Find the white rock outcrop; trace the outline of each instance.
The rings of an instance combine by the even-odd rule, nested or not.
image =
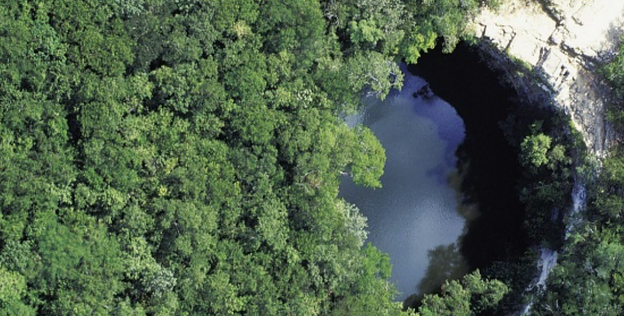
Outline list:
[[[595,66],[600,62],[606,60],[612,56],[624,28],[624,0],[544,0],[549,6],[542,6],[534,0],[505,0],[503,5],[496,11],[485,9],[474,19],[474,30],[477,37],[489,39],[500,49],[512,56],[529,64],[535,71],[540,72],[551,87],[544,87],[553,98],[556,104],[569,114],[576,126],[580,130],[589,149],[599,157],[603,157],[616,137],[605,117],[606,88],[595,73]]]

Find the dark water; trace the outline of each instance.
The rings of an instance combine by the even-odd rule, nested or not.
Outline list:
[[[522,227],[524,219],[524,206],[519,202],[517,185],[521,172],[517,159],[517,151],[509,145],[500,126],[516,105],[517,96],[514,90],[499,84],[500,73],[490,70],[475,52],[462,44],[450,55],[444,54],[438,49],[422,56],[417,65],[409,66],[404,89],[390,95],[386,101],[367,100],[369,106],[359,117],[350,119],[368,126],[373,130],[387,151],[387,160],[382,189],[374,190],[356,187],[346,179],[341,187],[341,195],[347,200],[357,205],[369,219],[369,241],[389,255],[393,266],[392,280],[402,293],[398,298],[403,299],[414,293],[427,293],[436,291],[446,278],[457,278],[473,269],[487,270],[499,261],[513,262],[528,250],[529,241]],[[434,95],[430,98],[413,98],[412,94],[425,84],[426,79]]]
[[[366,98],[366,108],[359,116],[350,118],[351,124],[360,123],[370,127],[386,150],[387,161],[384,174],[381,178],[383,188],[374,190],[355,186],[352,182],[345,180],[341,187],[341,195],[348,201],[357,205],[363,214],[368,217],[370,234],[368,240],[383,251],[389,254],[393,267],[392,280],[400,291],[402,300],[414,292],[430,291],[439,285],[440,279],[446,279],[450,271],[465,271],[463,261],[459,255],[455,243],[464,230],[464,220],[457,211],[461,197],[448,181],[456,175],[457,160],[455,152],[465,135],[464,124],[452,106],[434,95],[414,98],[413,94],[427,83],[422,79],[407,73],[402,91],[395,91],[383,101],[373,98]],[[436,263],[427,273],[431,261]]]
[[[439,48],[421,57],[417,65],[410,66],[411,72],[424,78],[430,83],[432,91],[452,104],[463,120],[466,127],[466,139],[457,151],[465,171],[462,186],[462,191],[467,201],[477,206],[479,216],[470,222],[467,235],[462,238],[461,251],[471,269],[479,268],[485,270],[497,261],[514,262],[527,251],[530,241],[522,227],[525,216],[524,207],[519,201],[517,184],[521,174],[516,149],[510,146],[504,135],[501,125],[521,102],[515,90],[500,83],[502,72],[489,69],[476,52],[464,44],[460,44],[452,54],[442,54]],[[531,111],[537,111],[534,106]]]

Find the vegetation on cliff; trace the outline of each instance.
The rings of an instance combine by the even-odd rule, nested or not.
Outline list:
[[[548,289],[534,309],[534,315],[621,315],[624,311],[624,198],[624,153],[621,146],[616,146],[602,163],[601,167],[597,168],[591,163],[585,165],[579,172],[580,178],[587,187],[587,207],[582,214],[583,220],[577,223],[565,243],[558,265],[554,270],[548,283]],[[613,92],[608,116],[617,131],[622,132],[624,113],[622,98],[624,94],[624,42],[619,47],[619,52],[611,62],[603,66],[601,72],[611,85]]]

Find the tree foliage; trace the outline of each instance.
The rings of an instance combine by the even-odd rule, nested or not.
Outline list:
[[[56,314],[63,315],[327,315],[369,310],[378,315],[399,315],[402,309],[393,301],[395,292],[388,280],[389,260],[371,246],[364,247],[366,221],[356,208],[337,198],[340,173],[348,172],[358,184],[379,188],[385,160],[383,147],[366,127],[348,128],[338,115],[356,109],[363,92],[383,97],[393,88],[401,88],[402,76],[394,61],[430,47],[439,34],[450,40],[461,34],[464,17],[475,5],[459,5],[465,1],[428,2],[391,0],[307,1],[99,0],[0,0],[0,309],[6,315]]]
[[[539,134],[527,136],[521,144],[521,147],[523,155],[524,164],[531,166],[535,168],[539,168],[540,166],[545,165],[549,162],[547,154],[550,149],[552,141],[550,137],[542,133]]]
[[[602,65],[599,69],[599,71],[607,81],[612,89],[611,93],[611,97],[607,106],[607,118],[613,123],[613,127],[620,132],[622,132],[624,125],[624,42],[621,42],[613,57],[609,62]]]
[[[622,199],[624,192],[624,156],[621,146],[616,146],[602,162],[601,168],[589,168],[589,173],[583,179],[587,188],[587,208],[582,212],[583,220],[578,222],[570,234],[560,257],[558,265],[553,271],[548,284],[548,291],[542,294],[539,303],[535,305],[533,315],[619,315],[624,313],[624,237],[622,233],[624,225],[624,203]],[[603,66],[602,72],[613,86],[613,92],[609,115],[616,129],[621,130],[622,126],[621,93],[624,89],[622,60],[621,56],[616,56],[611,62]],[[620,52],[624,46],[620,44]]]
[[[483,280],[479,271],[476,271],[463,277],[461,281],[454,280],[446,282],[442,287],[442,293],[439,295],[425,295],[421,306],[418,310],[418,315],[423,316],[452,316],[461,315],[466,316],[473,315],[477,315],[493,307],[509,292],[509,288],[502,282],[495,280]]]

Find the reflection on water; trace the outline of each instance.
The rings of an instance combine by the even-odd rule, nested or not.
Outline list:
[[[448,245],[441,245],[429,251],[428,255],[429,263],[425,276],[418,285],[418,289],[419,293],[430,293],[437,290],[441,284],[443,284],[445,280],[459,279],[468,272],[468,268],[464,259],[461,255],[458,247],[455,243]]]
[[[406,73],[404,90],[392,92],[385,101],[370,98],[366,98],[367,107],[359,115],[348,118],[349,124],[361,123],[371,128],[386,150],[387,160],[384,174],[381,179],[383,188],[374,190],[355,186],[348,178],[341,184],[341,195],[348,201],[358,206],[363,214],[368,217],[370,234],[368,240],[384,252],[389,253],[393,268],[392,280],[402,294],[398,299],[404,299],[412,293],[430,291],[442,283],[443,278],[464,272],[464,265],[455,245],[464,228],[464,219],[458,212],[459,201],[457,192],[449,181],[457,182],[455,150],[464,139],[465,129],[462,121],[452,106],[435,96],[413,98],[413,94],[426,84],[422,79]]]

